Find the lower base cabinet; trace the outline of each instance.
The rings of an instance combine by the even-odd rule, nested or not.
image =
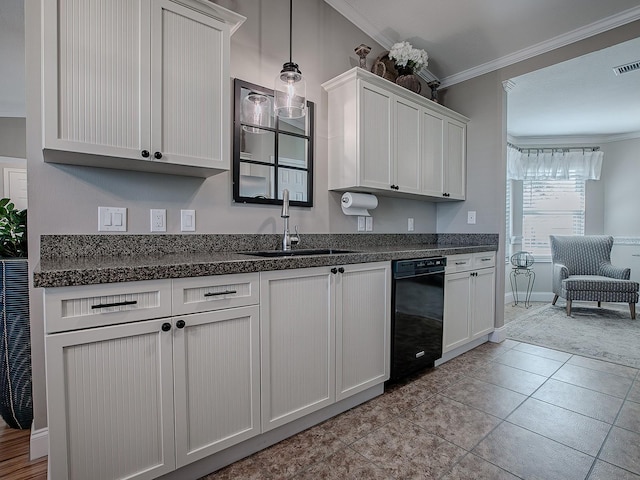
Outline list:
[[[263,431],[268,431],[389,379],[390,285],[389,262],[374,263],[268,272],[261,274],[261,290],[262,419]]]
[[[455,255],[447,257],[447,270],[445,276],[445,295],[443,341],[443,354],[493,331],[495,323],[495,252],[488,253],[477,253],[466,255]]]
[[[384,382],[389,378],[390,286],[390,262],[373,263],[232,275],[47,289],[45,293],[45,338],[50,449],[49,454],[49,476],[50,480],[87,479],[97,480],[128,479],[151,480]]]
[[[46,339],[50,449],[50,479],[118,479],[123,478],[152,479],[260,433],[259,410],[259,306],[250,306],[49,335]]]

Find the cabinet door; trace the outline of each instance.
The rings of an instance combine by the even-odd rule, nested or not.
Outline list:
[[[141,159],[141,151],[150,148],[149,113],[150,70],[149,53],[150,44],[149,17],[149,0],[134,0],[123,2],[114,2],[110,0],[59,0],[43,2],[43,50],[44,148],[118,157]]]
[[[151,111],[152,155],[159,151],[162,155],[160,162],[229,170],[230,87],[229,72],[229,27],[223,22],[169,0],[157,0],[152,3],[151,54]]]
[[[48,335],[45,340],[47,367],[48,424],[50,440],[49,457],[50,479],[113,479],[122,478],[153,479],[175,469],[173,410],[172,331],[162,331],[166,319],[148,321]]]
[[[359,150],[359,172],[360,186],[388,190],[394,182],[393,175],[393,161],[394,149],[392,133],[393,129],[392,118],[392,97],[390,93],[380,88],[361,82],[360,93],[360,101],[359,122],[360,126],[358,146]]]
[[[444,167],[443,163],[444,155],[444,117],[433,111],[423,110],[422,115],[422,153],[421,176],[421,188],[423,194],[432,196],[441,197],[444,192]]]
[[[445,191],[449,194],[449,199],[465,200],[466,180],[466,125],[451,119],[447,119],[446,126],[447,130],[445,143],[446,149]]]
[[[348,265],[344,267],[344,273],[336,276],[336,363],[337,379],[336,399],[340,400],[378,384],[389,379],[390,357],[390,267],[388,262],[370,264]]]
[[[262,419],[263,431],[268,431],[333,403],[335,399],[335,317],[333,300],[336,276],[327,267],[313,268],[261,273],[260,289],[261,345],[261,367]]]
[[[260,433],[260,379],[259,310],[257,305],[182,316],[174,318],[174,353],[176,424],[176,455],[178,468],[240,442]]]
[[[470,272],[459,272],[461,273],[445,274],[445,293],[444,317],[443,334],[443,352],[447,352],[466,343],[470,340],[470,324],[469,320],[470,308]]]
[[[395,184],[399,187],[399,191],[407,193],[419,193],[420,182],[421,144],[421,114],[419,106],[417,104],[398,98],[395,101],[395,148],[396,152],[395,157]]]
[[[473,339],[494,331],[495,319],[495,267],[476,270],[476,276],[472,277],[473,284],[471,332],[472,339]]]

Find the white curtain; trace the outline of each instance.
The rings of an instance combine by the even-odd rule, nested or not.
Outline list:
[[[571,179],[594,180],[599,180],[602,166],[603,152],[584,149],[568,151],[564,149],[526,149],[520,150],[510,145],[507,149],[507,178],[515,180],[569,180],[571,175]]]

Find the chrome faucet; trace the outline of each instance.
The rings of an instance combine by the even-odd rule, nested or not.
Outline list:
[[[284,220],[284,230],[282,244],[282,250],[285,251],[291,250],[291,246],[299,243],[300,239],[297,226],[295,226],[295,234],[291,235],[289,231],[289,193],[288,189],[283,189],[283,203],[282,207],[281,216]]]

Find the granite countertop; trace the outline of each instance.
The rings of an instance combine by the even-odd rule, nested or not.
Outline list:
[[[169,252],[155,252],[148,254],[124,255],[66,256],[44,255],[34,272],[34,287],[57,287],[174,278],[229,274],[360,263],[439,256],[497,250],[497,234],[496,241],[483,237],[475,240],[484,240],[476,243],[469,239],[444,245],[440,242],[409,244],[398,242],[380,242],[383,244],[359,244],[347,247],[343,242],[325,243],[322,247],[305,245],[305,248],[331,248],[348,249],[349,253],[279,257],[262,257],[251,255],[249,251]],[[278,248],[264,248],[264,250],[275,250]]]

